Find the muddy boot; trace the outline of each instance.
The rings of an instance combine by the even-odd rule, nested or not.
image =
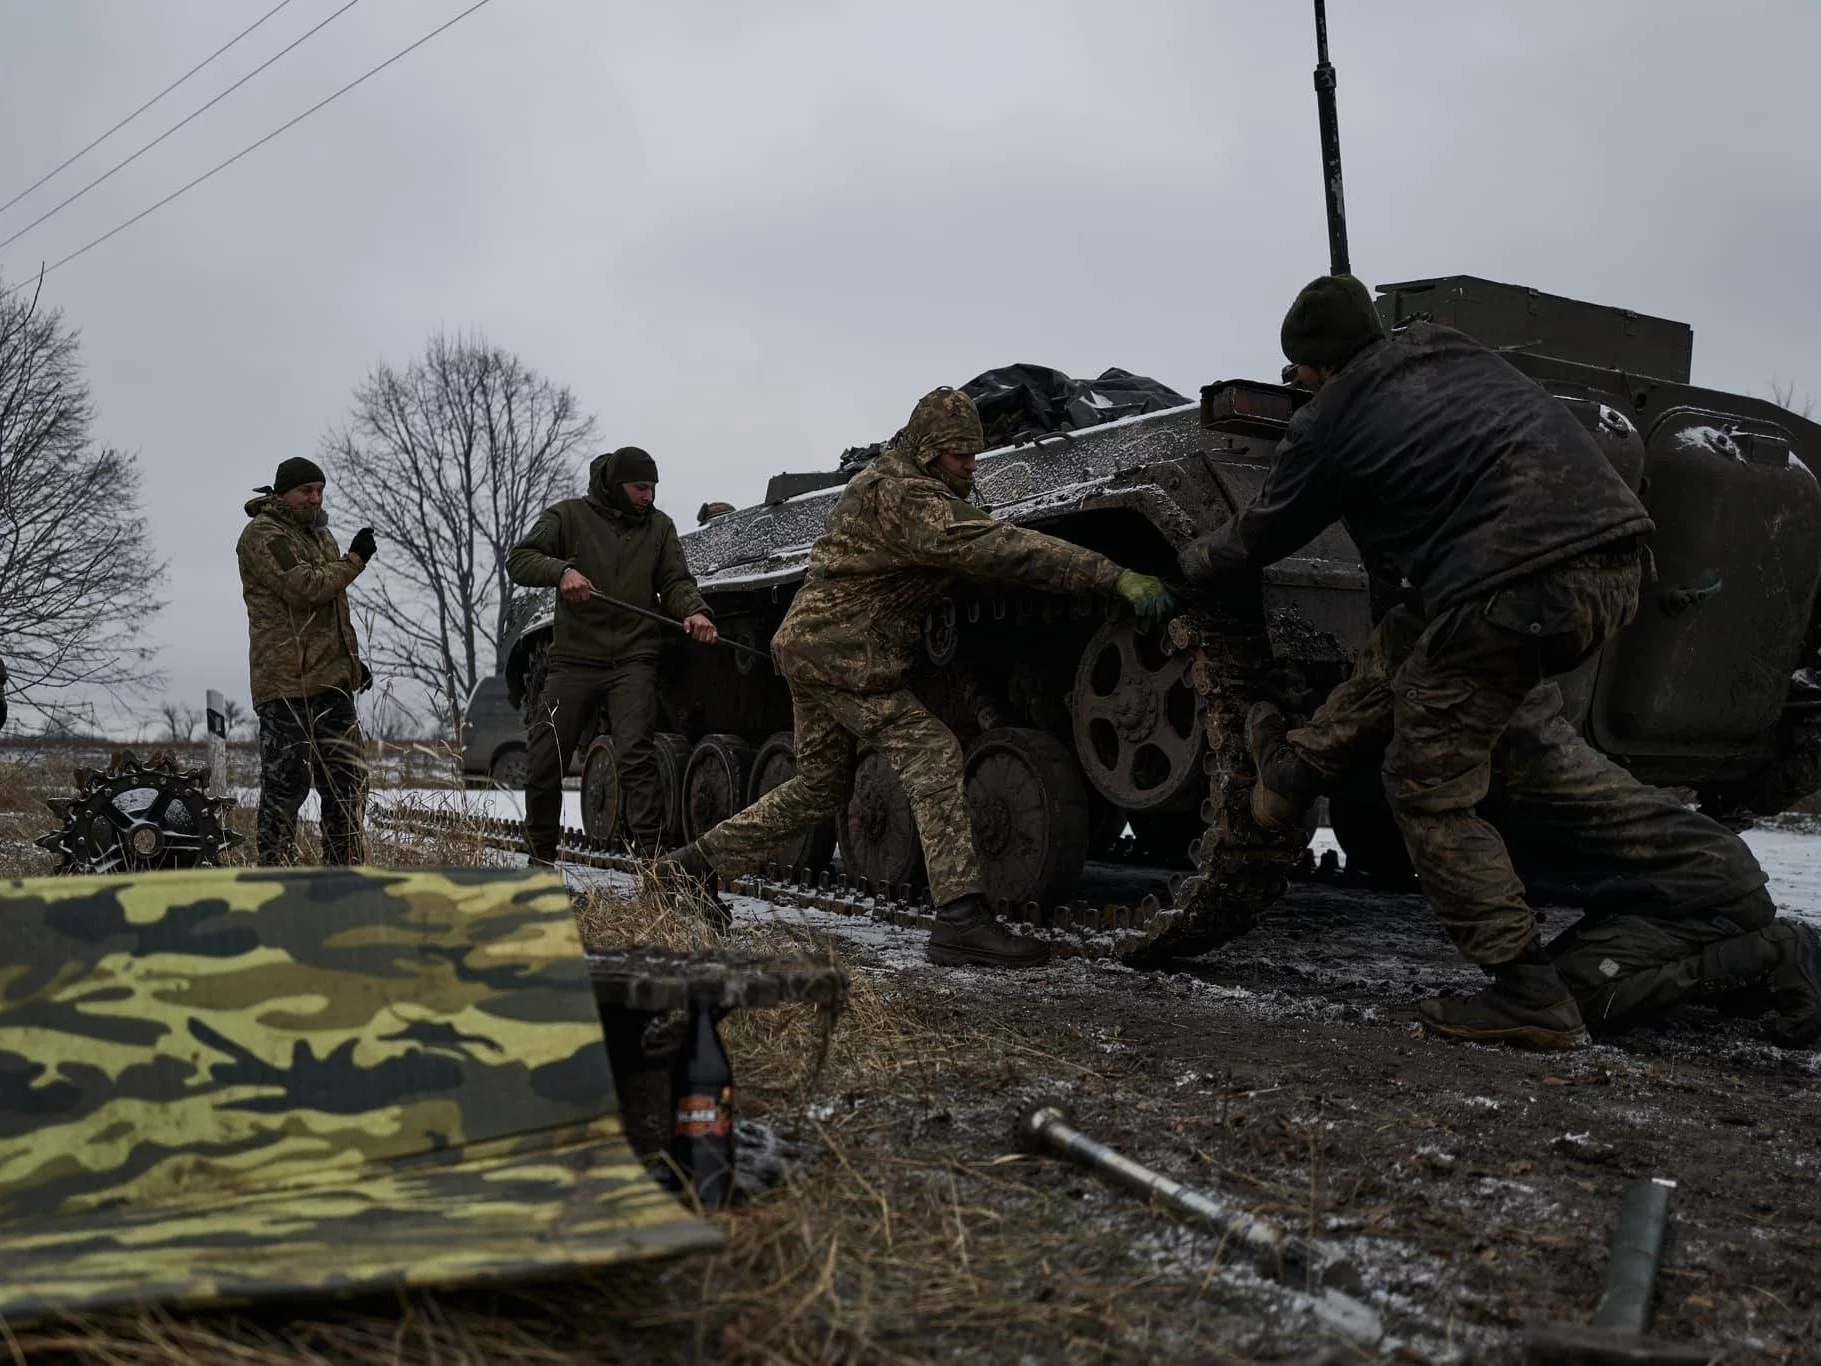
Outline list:
[[[1481,1042],[1508,1042],[1549,1049],[1568,1049],[1585,1043],[1589,1037],[1575,999],[1554,966],[1548,962],[1519,960],[1489,968],[1493,983],[1470,997],[1437,997],[1418,1003],[1417,1011],[1424,1025],[1431,1031],[1451,1037]]]
[[[1768,976],[1769,1000],[1776,1017],[1767,1029],[1773,1040],[1784,1047],[1808,1047],[1821,1037],[1821,936],[1812,925],[1801,921],[1779,920],[1758,933],[1777,948],[1778,959]]]
[[[1299,828],[1322,787],[1322,774],[1302,759],[1286,741],[1288,721],[1274,704],[1260,701],[1251,708],[1246,718],[1245,737],[1257,774],[1251,797],[1252,818],[1265,830],[1282,831]]]
[[[979,894],[967,894],[946,904],[937,910],[937,921],[926,947],[926,958],[937,965],[1021,968],[1037,966],[1049,961],[1050,946],[1034,938],[1012,934],[1000,925]]]
[[[526,840],[528,852],[528,864],[532,869],[555,870],[558,852],[557,843],[554,839],[547,840],[527,835]]]

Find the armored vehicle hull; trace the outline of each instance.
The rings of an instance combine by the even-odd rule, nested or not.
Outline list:
[[[968,791],[992,893],[1015,902],[1067,903],[1085,859],[1121,847],[1151,864],[1180,869],[1175,902],[1199,929],[1161,936],[1147,956],[1202,950],[1249,925],[1301,851],[1302,841],[1271,842],[1252,829],[1237,797],[1252,781],[1236,721],[1255,695],[1306,712],[1343,676],[1372,625],[1371,586],[1354,544],[1337,526],[1265,573],[1261,602],[1222,604],[1147,636],[1104,604],[964,583],[926,621],[923,663],[913,685],[968,749]],[[1380,303],[1392,324],[1422,315],[1471,325],[1575,413],[1652,511],[1657,575],[1632,626],[1563,685],[1588,740],[1652,783],[1693,788],[1706,806],[1730,818],[1779,810],[1821,786],[1821,689],[1813,684],[1821,554],[1821,428],[1773,404],[1627,371],[1625,314],[1461,277],[1390,287]],[[1256,493],[1300,392],[1274,384],[1231,382],[1207,387],[1200,401],[993,451],[980,460],[975,497],[991,514],[1101,550],[1123,564],[1169,577],[1181,546],[1234,516]],[[731,651],[689,650],[665,674],[676,836],[693,835],[790,773],[788,687],[764,664]],[[683,542],[723,634],[762,647],[784,616],[845,475],[780,477],[767,503],[714,516]],[[914,885],[922,864],[908,807],[885,765],[862,756],[846,817],[780,854],[780,863],[812,866],[840,850],[847,875]],[[1369,780],[1335,802],[1334,825],[1352,863],[1393,872],[1403,853]],[[549,624],[537,622],[516,643],[508,675],[515,700],[535,692]],[[1643,319],[1643,362],[1675,371],[1679,325]],[[590,808],[592,834],[611,831],[611,792]]]

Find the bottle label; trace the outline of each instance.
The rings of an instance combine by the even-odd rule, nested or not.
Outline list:
[[[719,1098],[710,1094],[693,1094],[677,1098],[673,1129],[673,1136],[688,1138],[725,1137],[731,1132],[730,1111],[725,1095]]]

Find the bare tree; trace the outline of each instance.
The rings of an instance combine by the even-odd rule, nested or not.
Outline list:
[[[154,652],[141,639],[146,620],[162,605],[156,597],[165,567],[154,557],[139,503],[138,473],[132,455],[95,445],[91,437],[94,409],[78,360],[78,335],[66,326],[59,310],[41,308],[36,290],[7,291],[0,283],[0,627],[13,689],[31,706],[46,716],[65,704],[45,693],[85,685],[118,694],[141,691],[159,681],[150,667]]]
[[[438,334],[404,372],[381,363],[356,390],[352,415],[325,443],[324,456],[331,475],[329,501],[348,509],[347,525],[372,524],[382,541],[375,568],[356,582],[355,601],[369,626],[367,648],[376,672],[424,688],[436,713],[459,726],[461,708],[478,678],[501,670],[527,596],[506,578],[506,555],[542,508],[573,490],[576,453],[594,437],[594,419],[580,412],[575,397],[480,337],[454,340]]]
[[[224,699],[222,716],[227,737],[231,738],[240,730],[252,728],[256,718],[233,699]]]
[[[187,741],[192,737],[195,727],[202,718],[202,714],[197,708],[166,698],[160,705],[159,714],[165,725],[165,739],[176,744]]]
[[[1805,419],[1814,420],[1814,399],[1804,394],[1799,407],[1794,383],[1783,384],[1773,380],[1771,386],[1772,399],[1777,405],[1795,413]]]

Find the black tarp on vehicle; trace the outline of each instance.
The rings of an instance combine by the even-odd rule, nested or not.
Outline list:
[[[1028,364],[1018,364],[986,371],[961,386],[979,407],[988,450],[1029,441],[1041,436],[1093,426],[1131,416],[1181,406],[1192,401],[1153,379],[1114,367],[1092,380],[1077,379],[1052,368]],[[844,450],[839,469],[850,472],[863,467],[883,449],[884,442]]]

